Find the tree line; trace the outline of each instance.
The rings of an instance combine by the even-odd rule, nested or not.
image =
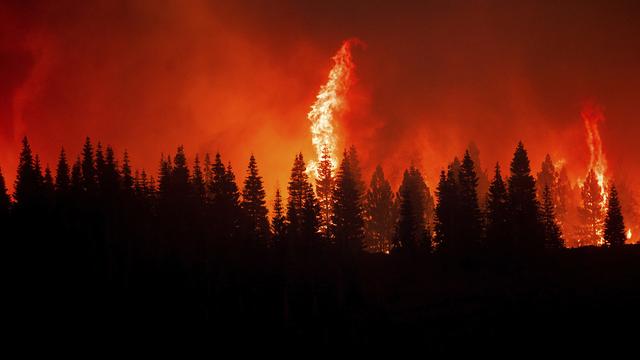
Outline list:
[[[309,175],[302,153],[294,157],[285,199],[280,190],[276,191],[271,219],[265,198],[266,194],[255,156],[251,155],[240,187],[230,163],[225,164],[218,152],[212,160],[208,153],[202,162],[197,155],[190,166],[182,145],[174,155],[161,156],[157,180],[144,171],[133,170],[127,152],[118,160],[111,146],[94,145],[87,137],[81,153],[71,164],[64,149],[60,153],[54,175],[48,166],[43,170],[38,155],[33,155],[26,136],[23,141],[12,200],[0,173],[0,217],[4,223],[24,224],[40,216],[60,229],[79,231],[103,243],[105,236],[115,239],[128,238],[133,231],[143,238],[146,232],[159,229],[156,244],[146,244],[165,255],[203,261],[218,250],[235,248],[254,252],[258,249],[279,248],[291,253],[311,251],[315,246],[332,246],[349,255],[363,252],[410,252],[463,254],[482,249],[498,252],[533,252],[565,247],[564,236],[557,213],[565,211],[559,201],[561,188],[548,155],[537,180],[532,176],[528,154],[521,142],[516,147],[507,178],[503,178],[501,167],[497,164],[486,194],[479,195],[478,186],[482,182],[470,151],[465,152],[461,161],[456,158],[441,172],[434,199],[420,171],[413,165],[405,171],[398,191],[394,192],[381,167],[376,167],[368,186],[363,182],[357,152],[354,146],[344,152],[340,163],[335,170],[328,152],[324,152],[316,173]],[[609,192],[608,208],[599,225],[599,218],[593,218],[590,227],[602,226],[605,244],[612,246],[624,245],[625,229],[616,187],[612,185]],[[583,194],[601,193],[595,187],[595,177],[591,170],[583,188]],[[599,199],[591,199],[583,212],[599,210]],[[595,230],[585,232],[585,237],[594,236]]]

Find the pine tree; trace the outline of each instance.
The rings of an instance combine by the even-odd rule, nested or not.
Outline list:
[[[602,240],[606,210],[603,206],[605,198],[595,173],[591,168],[583,184],[581,189],[582,205],[579,209],[579,215],[580,223],[578,231],[580,239],[579,246],[592,246],[599,245]]]
[[[399,191],[399,214],[394,237],[394,247],[399,250],[406,251],[414,253],[418,251],[430,251],[431,247],[431,237],[426,225],[424,210],[425,198],[424,187],[424,181],[420,172],[415,167],[411,166],[404,174],[402,184]]]
[[[394,228],[396,221],[397,212],[394,208],[395,201],[393,192],[389,183],[385,177],[382,167],[378,164],[372,176],[369,188],[365,197],[365,241],[367,249],[372,252],[379,252],[388,253],[391,249],[391,244]]]
[[[96,179],[97,179],[98,186],[102,189],[103,186],[102,181],[104,181],[104,177],[105,167],[106,164],[104,154],[102,149],[102,145],[99,141],[96,147],[95,158]]]
[[[459,189],[459,195],[458,224],[462,237],[459,251],[467,251],[473,246],[478,244],[482,234],[481,214],[478,202],[477,192],[478,180],[473,162],[468,151],[466,150],[460,170],[458,179]]]
[[[10,197],[9,197],[4,177],[0,169],[0,223],[6,220],[9,215],[11,203]]]
[[[117,163],[115,157],[114,151],[111,146],[107,146],[106,151],[106,156],[100,172],[99,180],[102,192],[108,196],[117,193],[120,187],[120,174]]]
[[[609,192],[609,199],[604,228],[604,241],[606,245],[613,247],[619,247],[623,246],[626,238],[625,233],[625,226],[620,203],[618,197],[618,193],[615,185],[611,185]]]
[[[62,194],[66,193],[69,189],[71,180],[70,179],[70,172],[69,165],[66,158],[66,153],[63,147],[60,152],[58,163],[56,169],[56,177],[55,188],[58,193]]]
[[[133,189],[133,182],[132,171],[128,151],[125,149],[123,157],[123,162],[121,171],[122,177],[122,188],[126,191],[124,192],[130,193]],[[169,162],[170,165],[170,159]]]
[[[328,147],[324,145],[322,153],[322,157],[318,169],[318,178],[316,181],[316,191],[320,208],[320,231],[324,240],[330,240],[331,236],[332,219],[334,204],[334,200],[335,180],[333,174],[333,166]]]
[[[84,189],[87,193],[91,194],[95,193],[97,187],[95,162],[93,148],[89,137],[87,137],[85,143],[83,147],[82,156],[82,173],[83,185]]]
[[[479,205],[482,211],[486,205],[486,201],[490,184],[489,177],[486,170],[482,168],[482,165],[480,159],[480,152],[476,144],[473,141],[468,144],[468,150],[472,161],[473,161],[475,170],[478,178],[477,195]]]
[[[53,177],[49,166],[48,165],[45,167],[45,171],[44,173],[42,186],[44,198],[49,204],[53,201],[54,193],[55,190]]]
[[[270,227],[268,217],[268,211],[265,199],[266,194],[262,182],[262,178],[259,174],[255,157],[251,155],[248,166],[247,175],[244,182],[244,187],[242,193],[242,201],[241,205],[247,217],[250,236],[251,240],[256,244],[265,246],[270,238]]]
[[[194,162],[193,175],[192,180],[191,178],[193,188],[197,199],[203,202],[206,194],[205,189],[205,181],[203,173],[200,164],[199,156],[196,154]]]
[[[15,186],[14,198],[16,203],[15,205],[18,210],[30,208],[35,206],[40,192],[40,185],[39,178],[36,172],[33,155],[30,146],[26,137],[24,137],[22,142],[23,146],[20,155]]]
[[[438,202],[435,209],[436,216],[435,229],[436,236],[435,240],[435,244],[438,251],[454,251],[461,248],[462,236],[461,228],[458,226],[460,214],[460,190],[459,181],[461,170],[461,166],[456,157],[453,162],[448,166],[447,172],[441,171],[439,182],[436,192],[438,197]]]
[[[364,211],[362,201],[361,184],[361,179],[355,178],[360,174],[354,170],[352,160],[354,159],[345,152],[344,157],[337,174],[336,180],[336,184],[333,196],[335,200],[333,209],[331,231],[336,243],[343,251],[353,254],[361,251],[363,247],[364,235]]]
[[[281,244],[285,237],[286,223],[285,215],[282,202],[282,197],[279,189],[276,189],[274,202],[273,209],[274,214],[272,220],[272,231],[273,235],[272,239],[272,243],[275,247]]]
[[[560,227],[559,226],[556,221],[555,214],[555,206],[553,200],[551,191],[548,184],[543,191],[543,202],[541,218],[544,229],[545,247],[549,249],[556,249],[564,247],[564,243]]]
[[[75,195],[79,195],[84,191],[82,171],[82,167],[80,157],[78,157],[74,163],[72,167],[70,184],[70,188],[71,192]]]
[[[568,243],[571,239],[568,235],[570,234],[569,224],[575,221],[576,212],[578,205],[574,190],[573,189],[570,182],[567,171],[566,166],[562,166],[558,173],[558,182],[556,188],[556,219]],[[571,245],[570,242],[566,245]]]
[[[558,182],[559,178],[559,174],[549,154],[547,154],[544,161],[541,165],[541,171],[537,175],[536,183],[537,187],[537,194],[539,202],[542,203],[544,200],[544,191],[545,187],[548,187],[551,194],[552,200],[555,206],[557,203],[556,198]]]
[[[543,228],[539,218],[539,204],[536,198],[536,186],[534,178],[531,174],[529,158],[522,142],[518,143],[510,168],[511,172],[508,182],[508,196],[509,202],[510,220],[512,227],[512,234],[515,247],[521,250],[541,250],[544,246],[544,239]]]
[[[317,232],[318,222],[319,205],[316,203],[312,185],[309,182],[303,157],[300,152],[295,158],[288,186],[288,195],[286,219],[287,219],[287,231],[288,239],[295,239],[312,241],[315,237]]]
[[[171,182],[171,172],[172,172],[170,156],[164,157],[164,155],[161,155],[159,174],[158,183],[159,181],[159,188],[158,188],[160,199],[167,199],[170,192]]]
[[[511,245],[508,203],[508,196],[507,189],[502,177],[499,164],[497,163],[495,169],[495,175],[489,187],[487,199],[487,230],[486,234],[488,246],[493,249],[508,249]]]

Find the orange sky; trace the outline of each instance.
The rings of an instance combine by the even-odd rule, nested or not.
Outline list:
[[[332,64],[330,59],[345,38],[358,37],[368,45],[354,50],[357,82],[349,96],[349,109],[338,125],[343,145],[354,144],[359,148],[367,174],[380,161],[396,184],[402,171],[411,161],[423,169],[432,189],[439,170],[471,140],[478,144],[485,169],[497,161],[507,164],[519,139],[524,140],[536,170],[547,151],[556,159],[566,159],[572,178],[584,177],[589,157],[580,110],[585,101],[598,102],[607,118],[599,127],[612,174],[636,183],[640,168],[637,160],[638,106],[640,98],[640,8],[636,2],[565,2],[558,4],[536,1],[507,1],[414,2],[346,1],[148,1],[58,1],[54,2],[4,1],[0,5],[0,165],[8,180],[13,181],[20,138],[26,134],[44,161],[53,165],[61,144],[75,158],[85,136],[113,145],[118,153],[128,148],[134,165],[156,172],[161,152],[168,153],[183,143],[188,154],[221,151],[224,161],[230,160],[241,179],[251,151],[255,153],[270,194],[278,183],[284,188],[295,152],[302,151],[307,158],[314,156],[306,115]]]

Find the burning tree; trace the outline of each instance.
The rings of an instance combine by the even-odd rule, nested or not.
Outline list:
[[[603,228],[605,212],[605,208],[603,205],[606,201],[605,193],[603,192],[597,179],[595,171],[591,169],[586,178],[581,189],[582,205],[579,210],[580,225],[579,228],[579,246],[594,245],[601,245],[603,241]]]

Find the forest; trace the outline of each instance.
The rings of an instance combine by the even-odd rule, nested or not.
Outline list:
[[[335,169],[326,151],[315,172],[309,172],[302,153],[295,155],[286,189],[278,190],[268,205],[256,155],[251,155],[241,180],[219,154],[189,159],[181,145],[173,155],[162,155],[156,175],[135,169],[126,150],[120,159],[111,147],[87,140],[75,161],[62,149],[55,169],[45,168],[24,138],[12,195],[0,173],[0,222],[13,295],[20,324],[28,329],[34,323],[52,333],[62,323],[81,330],[114,328],[133,334],[141,329],[172,333],[194,328],[218,341],[309,344],[425,344],[429,352],[456,352],[461,342],[480,348],[491,348],[502,342],[510,346],[569,345],[595,336],[601,341],[618,341],[637,332],[619,325],[624,322],[637,329],[640,312],[640,247],[625,243],[627,236],[620,199],[614,183],[608,186],[606,208],[602,208],[594,172],[587,177],[579,210],[583,225],[577,228],[567,226],[567,210],[561,173],[556,172],[549,156],[535,177],[524,144],[517,144],[507,172],[497,163],[490,179],[475,168],[473,152],[468,150],[444,169],[434,190],[429,188],[417,166],[406,168],[399,189],[393,190],[380,165],[365,183],[355,147],[347,148]],[[567,244],[568,232],[580,240]]]

